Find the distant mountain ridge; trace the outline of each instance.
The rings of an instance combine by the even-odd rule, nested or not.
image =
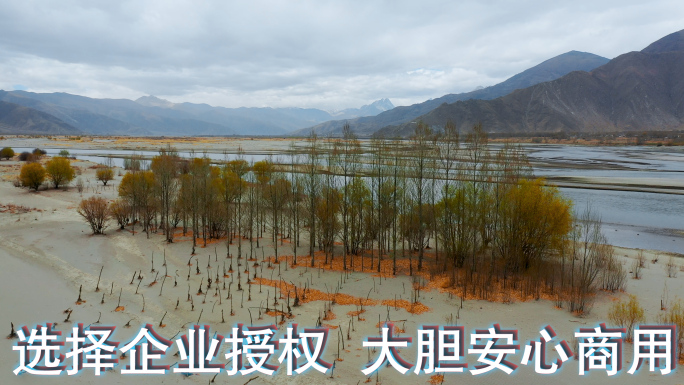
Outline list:
[[[333,118],[330,113],[317,109],[293,108],[233,108],[215,107],[205,104],[175,103],[152,96],[145,96],[134,101],[126,99],[98,99],[64,93],[36,93],[24,91],[0,91],[0,100],[31,108],[49,114],[84,133],[100,135],[179,135],[284,135],[291,131],[316,124]],[[351,109],[346,113],[359,115],[377,113],[388,103],[376,103],[358,109]]]
[[[35,109],[4,101],[0,101],[0,134],[15,134],[58,135],[76,135],[83,133],[76,128],[49,114],[39,111]]]
[[[368,105],[365,105],[359,108],[351,108],[345,109],[341,111],[331,113],[332,117],[336,119],[350,119],[360,117],[371,116],[375,116],[383,112],[391,110],[395,107],[388,98],[383,98],[372,103]]]
[[[175,104],[167,100],[158,98],[158,97],[151,95],[143,96],[135,100],[135,102],[141,105],[149,107],[173,108]]]
[[[331,121],[297,131],[292,135],[308,135],[312,130],[321,135],[341,135],[342,129],[345,123],[349,123],[351,129],[361,136],[367,136],[371,135],[381,128],[392,125],[399,125],[410,121],[422,115],[426,114],[445,103],[452,103],[460,100],[479,99],[492,99],[506,95],[515,90],[543,82],[556,79],[573,71],[590,71],[608,62],[609,59],[590,53],[575,51],[570,51],[547,60],[514,76],[499,84],[465,93],[445,95],[441,97],[409,106],[400,106],[372,117],[364,117],[348,120],[339,120]]]
[[[642,51],[623,54],[591,72],[572,72],[556,80],[535,85],[493,100],[471,100],[445,104],[411,122],[383,128],[377,135],[394,136],[406,136],[413,132],[417,121],[421,120],[435,128],[442,127],[450,119],[461,130],[468,131],[474,124],[482,123],[487,132],[564,132],[680,129],[684,128],[684,30],[669,35],[651,44]]]

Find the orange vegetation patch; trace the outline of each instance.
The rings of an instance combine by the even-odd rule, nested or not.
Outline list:
[[[330,310],[326,311],[325,315],[323,319],[323,320],[330,321],[336,319],[336,317],[335,313]]]
[[[375,327],[377,328],[386,327],[387,322],[391,322],[394,323],[393,332],[393,336],[398,336],[402,334],[402,333],[406,333],[405,329],[398,326],[398,323],[395,321],[390,321],[384,322],[386,321],[382,321],[377,323],[376,323]]]
[[[183,234],[182,228],[175,228],[173,235],[173,242],[192,242],[193,238],[193,230],[188,230]],[[204,240],[202,237],[202,234],[199,234],[197,238],[197,246],[201,248],[205,248],[207,246],[216,244],[224,242],[228,239],[227,237],[213,238],[207,238],[206,245],[205,247]]]
[[[283,317],[283,316],[289,319],[294,318],[294,315],[289,314],[283,311],[277,310],[270,310],[267,312],[265,312],[265,314],[271,317]]]
[[[365,312],[365,310],[357,310],[355,311],[349,311],[347,314],[348,316],[353,317],[357,317],[361,314]]]
[[[307,303],[313,301],[333,301],[337,304],[344,305],[362,305],[364,306],[377,305],[378,301],[362,298],[340,293],[326,293],[316,289],[307,288],[305,292],[303,288],[296,287],[296,290],[299,295],[300,301],[302,303]],[[289,283],[283,281],[266,279],[266,278],[259,277],[251,281],[255,284],[261,284],[273,287],[277,287],[283,296],[288,294],[290,298],[296,298],[295,291],[295,286]]]
[[[123,306],[118,306],[115,310],[115,312],[120,312],[125,310],[125,307]]]
[[[428,383],[432,385],[438,385],[443,383],[444,379],[444,375],[432,375],[429,380]]]
[[[301,303],[307,303],[313,301],[322,301],[333,302],[340,305],[358,305],[365,306],[386,305],[399,307],[403,308],[413,314],[420,314],[430,311],[430,308],[420,303],[416,303],[412,304],[405,300],[387,300],[379,301],[371,299],[366,299],[341,293],[326,293],[316,289],[307,288],[305,292],[303,288],[296,288]],[[286,282],[259,277],[253,280],[253,284],[261,284],[278,288],[282,295],[289,295],[290,298],[295,298],[295,286]],[[349,313],[355,313],[354,317],[363,312],[362,310],[357,312],[349,312],[348,315],[353,315]]]
[[[0,213],[20,214],[27,213],[33,211],[41,212],[44,210],[34,208],[30,208],[22,205],[18,205],[10,204],[4,205],[0,204]]]
[[[412,314],[420,314],[431,311],[431,309],[419,302],[413,303],[404,299],[399,300],[391,299],[387,299],[382,301],[382,305],[391,306],[397,308],[402,308]]]
[[[392,257],[387,255],[383,255],[380,264],[380,272],[378,272],[378,256],[376,252],[372,258],[369,254],[361,255],[347,255],[347,261],[346,270],[358,272],[365,272],[385,278],[389,278],[394,277],[394,261]],[[345,271],[344,266],[344,257],[340,255],[335,255],[334,258],[327,257],[324,251],[316,251],[314,254],[314,267],[332,271]],[[416,256],[412,258],[397,258],[396,263],[396,269],[397,275],[409,275],[411,271],[418,272],[418,260]],[[293,264],[295,258],[291,255],[283,255],[278,258],[281,263],[284,259],[293,267],[311,267],[311,257],[308,255],[301,255],[297,257],[297,264]],[[433,254],[426,252],[424,258],[424,267],[428,265],[428,261]],[[275,263],[275,257],[269,257],[270,263]]]
[[[326,324],[324,323],[320,325],[322,326],[322,327],[330,329],[337,329],[340,327],[336,325]]]
[[[457,284],[455,286],[451,273],[428,276],[427,272],[422,272],[418,274],[426,278],[426,284],[425,288],[428,290],[434,289],[444,293],[448,293],[463,298],[463,300],[486,300],[492,302],[509,303],[517,301],[522,302],[533,300],[538,298],[553,301],[557,300],[558,294],[553,292],[550,288],[543,286],[534,289],[529,277],[509,277],[506,281],[496,277],[489,279],[484,275],[475,274],[474,280],[477,282],[477,288],[473,290],[473,284],[470,284],[464,289],[463,285]],[[468,280],[467,273],[463,269],[457,272],[457,282],[464,282]]]

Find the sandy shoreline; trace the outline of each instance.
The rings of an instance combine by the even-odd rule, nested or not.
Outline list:
[[[592,177],[568,177],[556,176],[546,178],[547,184],[559,187],[619,191],[643,192],[665,194],[684,195],[684,181],[663,180],[658,178],[622,178],[618,177],[608,178],[604,177],[600,178]]]

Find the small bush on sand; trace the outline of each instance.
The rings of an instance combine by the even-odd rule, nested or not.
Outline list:
[[[628,337],[632,336],[632,333],[635,326],[645,321],[644,309],[640,305],[635,295],[629,295],[629,301],[625,302],[621,300],[615,303],[609,312],[608,317],[615,325],[626,328],[627,334]]]
[[[90,226],[94,234],[103,234],[104,230],[108,227],[108,221],[110,218],[109,206],[107,200],[101,197],[96,197],[95,196],[82,200],[79,205],[78,212],[86,221]]]
[[[112,216],[117,222],[120,228],[120,229],[124,229],[127,224],[128,224],[131,211],[130,207],[126,201],[121,199],[119,199],[111,203],[110,208],[110,212]]]
[[[0,150],[0,159],[5,158],[3,159],[8,160],[13,157],[14,157],[15,153],[13,149],[9,147],[5,147],[1,149]]]
[[[102,182],[105,187],[109,181],[113,180],[114,176],[114,172],[112,168],[108,167],[104,168],[100,168],[96,170],[96,176],[97,180]]]
[[[679,357],[680,359],[684,359],[684,301],[677,299],[667,312],[660,315],[657,321],[662,324],[676,325],[676,335],[672,338],[676,338],[676,342],[678,347]]]
[[[74,179],[75,175],[75,171],[71,165],[69,160],[64,157],[55,157],[46,163],[46,169],[47,173],[55,188],[58,188],[65,185],[69,183]]]
[[[31,162],[23,165],[21,169],[19,178],[23,187],[27,187],[30,189],[32,188],[37,191],[44,181],[46,176],[46,171],[40,163]]]
[[[76,185],[75,183],[78,192],[82,194],[85,186],[83,181],[81,177],[77,178]]]
[[[38,157],[39,159],[42,156],[47,154],[47,152],[46,151],[39,148],[35,148],[32,153],[34,155]]]
[[[32,162],[37,160],[37,157],[31,153],[27,152],[21,152],[19,156],[19,160],[22,161],[28,162]]]

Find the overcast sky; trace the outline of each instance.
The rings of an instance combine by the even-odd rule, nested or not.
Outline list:
[[[65,92],[100,98],[135,98],[150,94],[176,102],[186,101],[221,106],[315,107],[329,110],[360,106],[387,96],[396,105],[407,105],[450,93],[467,92],[478,86],[490,86],[558,54],[577,49],[610,58],[626,52],[640,50],[661,37],[684,28],[684,1],[601,0],[562,2],[544,0],[356,1],[290,1],[133,0],[100,1],[86,0],[34,1],[0,1],[0,89],[25,89],[36,92]]]

